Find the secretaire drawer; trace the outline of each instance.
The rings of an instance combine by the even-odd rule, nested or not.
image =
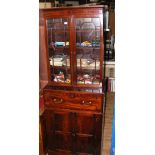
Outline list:
[[[44,94],[45,106],[51,108],[49,107],[58,108],[63,108],[74,109],[85,110],[98,111],[102,111],[103,98],[103,94],[87,93],[76,92],[72,92],[54,91],[44,91]]]

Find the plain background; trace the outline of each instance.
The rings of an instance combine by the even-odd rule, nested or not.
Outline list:
[[[39,4],[38,0],[27,0],[25,1],[17,0],[0,1],[0,75],[0,154],[7,155],[39,155],[39,70]],[[116,50],[116,96],[115,100],[116,110],[116,155],[146,155],[155,154],[154,144],[155,134],[154,117],[155,119],[155,90],[155,46],[155,39],[154,5],[155,7],[153,0],[144,1],[140,0],[126,0],[120,1],[116,0],[116,42],[115,46]]]

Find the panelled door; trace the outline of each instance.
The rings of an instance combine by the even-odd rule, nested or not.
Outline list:
[[[100,145],[101,139],[101,134],[102,126],[101,128],[102,115],[96,114],[85,113],[81,113],[58,111],[47,111],[46,114],[46,129],[48,140],[48,150],[51,152],[59,153],[63,153],[68,155],[72,154],[81,155],[85,154],[86,155],[90,155],[88,154],[94,155],[98,155],[100,154],[101,144]]]
[[[48,140],[48,150],[57,152],[61,152],[60,151],[65,153],[66,151],[69,154],[71,154],[73,146],[72,135],[72,126],[71,121],[72,123],[71,117],[71,113],[67,112],[57,111],[47,111],[46,114],[46,129]]]

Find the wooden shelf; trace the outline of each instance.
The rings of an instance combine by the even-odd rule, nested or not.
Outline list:
[[[52,31],[57,32],[64,32],[62,33],[67,32],[69,33],[69,29],[52,29]]]
[[[67,68],[67,71],[70,71],[70,67],[62,66],[54,66],[50,65],[51,71],[54,67],[55,70],[66,70]]]
[[[55,49],[69,49],[69,46],[54,46]],[[47,46],[50,48],[53,48],[53,46],[51,45]]]

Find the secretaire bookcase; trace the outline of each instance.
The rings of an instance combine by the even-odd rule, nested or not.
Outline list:
[[[45,110],[42,116],[42,121],[44,141],[44,151],[50,155],[101,155],[101,149],[103,129],[104,101],[104,86],[103,82],[104,78],[104,69],[103,65],[104,59],[103,15],[106,8],[105,6],[83,6],[79,7],[66,7],[46,9],[40,9],[39,25],[40,55],[40,82],[43,90],[43,94]]]

